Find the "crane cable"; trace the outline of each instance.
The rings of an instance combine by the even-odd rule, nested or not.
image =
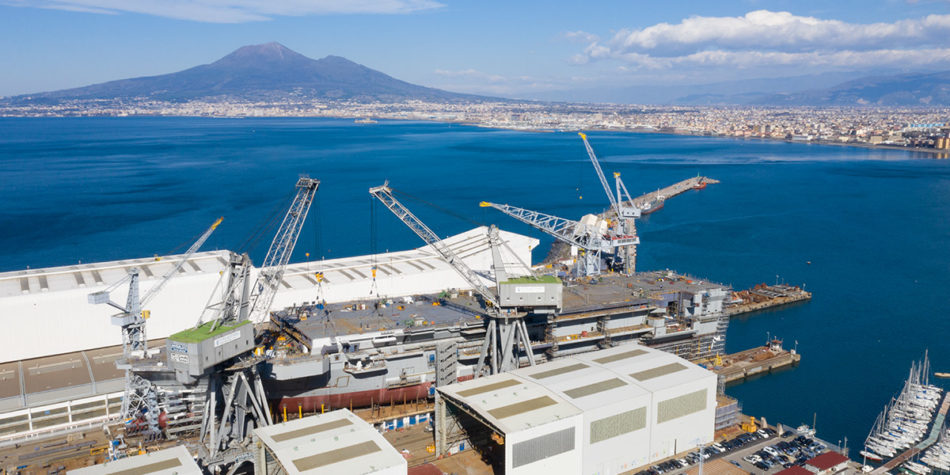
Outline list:
[[[393,193],[425,205],[451,216],[477,226],[488,226],[487,224],[473,219],[467,216],[462,215],[451,210],[440,206],[419,197],[417,197],[403,191],[397,190],[390,187]]]
[[[377,274],[377,261],[378,247],[377,226],[376,199],[372,196],[370,196],[370,237],[371,245],[372,265],[371,269],[372,277],[372,281],[370,291],[370,296],[375,295],[379,295],[376,278]]]
[[[278,200],[276,205],[269,215],[255,227],[251,234],[238,248],[239,252],[249,251],[259,244],[260,240],[263,236],[264,232],[274,227],[278,219],[281,219],[281,211],[286,208],[286,203],[290,198],[296,194],[296,190],[287,194],[284,199]]]

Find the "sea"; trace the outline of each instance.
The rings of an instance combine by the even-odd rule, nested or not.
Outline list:
[[[494,210],[477,206],[483,200],[514,205],[574,219],[607,208],[608,202],[579,138],[575,132],[522,132],[455,124],[397,121],[358,125],[351,120],[294,118],[2,118],[0,126],[0,271],[169,254],[185,250],[219,215],[226,219],[203,247],[248,251],[256,261],[262,260],[278,220],[291,199],[298,176],[306,174],[322,181],[292,260],[331,258],[418,247],[421,241],[368,195],[368,188],[389,181],[400,199],[437,233],[445,237],[486,223],[541,239],[533,260],[544,259],[550,238]],[[820,437],[858,449],[882,407],[901,387],[912,362],[928,351],[936,372],[950,369],[950,162],[911,152],[727,138],[593,131],[588,136],[608,175],[618,170],[634,197],[699,174],[722,182],[669,199],[664,208],[639,220],[638,270],[669,269],[743,289],[757,284],[782,282],[803,286],[815,296],[810,302],[733,319],[728,331],[727,351],[740,351],[777,337],[802,354],[800,366],[728,387],[726,393],[739,399],[745,413],[788,425],[815,422]]]

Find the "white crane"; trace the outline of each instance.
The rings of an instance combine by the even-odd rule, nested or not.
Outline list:
[[[616,196],[612,191],[596,156],[584,133],[577,134],[582,138],[585,148],[614,211],[617,221],[617,225],[610,233],[612,240],[616,241],[618,245],[614,247],[616,260],[624,262],[624,273],[630,273],[634,271],[635,265],[636,247],[639,243],[639,239],[636,235],[636,231],[634,219],[639,218],[641,214],[641,209],[635,206],[634,202],[621,178],[619,172],[614,172]],[[625,244],[620,244],[621,240]]]
[[[621,179],[619,171],[614,173],[615,180],[616,196],[615,196],[608,183],[603,171],[595,154],[584,133],[578,133],[582,139],[589,157],[614,211],[619,219],[631,219],[640,217],[641,212],[640,209],[633,205],[632,199]]]
[[[613,251],[615,244],[606,233],[606,223],[591,215],[586,215],[580,222],[506,204],[499,204],[483,201],[479,206],[494,208],[516,219],[548,234],[569,245],[574,246],[581,252],[581,260],[575,267],[575,271],[582,276],[596,275],[602,272],[602,255]]]

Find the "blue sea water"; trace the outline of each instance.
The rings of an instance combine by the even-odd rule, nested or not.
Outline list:
[[[480,200],[502,202],[573,218],[608,205],[577,134],[516,132],[437,123],[391,122],[362,126],[343,119],[72,118],[68,119],[0,119],[0,271],[164,254],[183,250],[219,215],[226,219],[204,247],[249,251],[259,262],[272,235],[249,239],[288,204],[298,174],[306,173],[323,181],[293,259],[336,257],[417,247],[420,241],[382,208],[373,224],[368,188],[388,180],[407,197],[404,201],[439,234],[451,235],[483,222],[542,238],[534,260],[542,260],[550,239],[492,210],[477,207]],[[746,413],[789,424],[810,423],[815,413],[820,435],[835,442],[847,435],[853,449],[863,440],[879,409],[900,387],[911,361],[929,349],[936,370],[950,370],[948,310],[950,303],[950,163],[905,152],[718,138],[595,132],[589,137],[607,172],[619,171],[635,196],[700,173],[723,182],[670,199],[664,208],[640,221],[639,269],[671,269],[742,288],[778,280],[804,285],[815,294],[812,302],[732,320],[726,349],[736,351],[765,342],[767,335],[779,336],[803,354],[801,366],[726,389],[741,401]]]

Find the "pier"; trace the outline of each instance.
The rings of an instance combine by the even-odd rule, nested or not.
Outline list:
[[[793,350],[787,350],[782,347],[780,340],[773,340],[769,345],[754,348],[737,353],[718,357],[711,365],[707,363],[711,370],[719,375],[724,383],[741,381],[756,375],[768,373],[778,369],[797,365],[802,356]]]
[[[799,287],[787,285],[771,285],[760,284],[750,289],[737,292],[733,292],[733,301],[738,302],[728,306],[724,309],[724,314],[730,317],[809,300],[812,298],[812,294]]]
[[[696,176],[673,184],[664,188],[649,192],[632,199],[629,203],[638,208],[642,209],[661,196],[663,201],[691,190],[698,190],[703,188],[707,185],[720,183],[720,181],[712,178],[701,176]],[[559,240],[555,240],[552,244],[548,254],[542,263],[550,265],[570,258],[570,246]],[[602,218],[616,219],[616,211],[609,208],[598,215]]]
[[[655,200],[660,197],[665,200],[693,189],[699,189],[703,188],[708,184],[715,184],[720,183],[719,180],[701,176],[697,176],[676,183],[667,187],[642,195],[632,200],[635,206],[640,207]]]

